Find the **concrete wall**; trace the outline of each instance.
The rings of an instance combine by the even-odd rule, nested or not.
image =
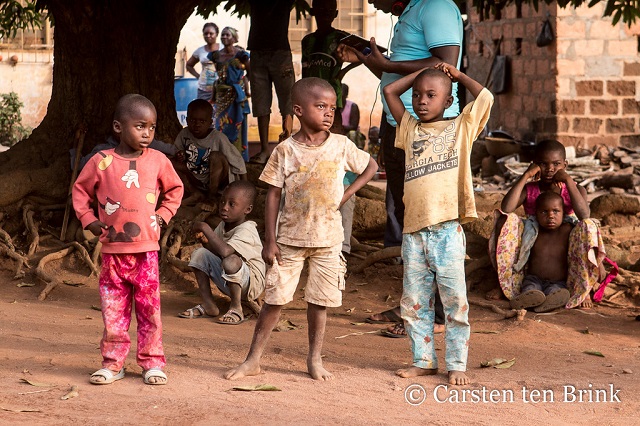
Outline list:
[[[0,63],[0,93],[16,92],[24,105],[21,110],[23,126],[34,128],[40,123],[46,114],[48,104],[51,97],[53,68],[53,55],[52,50],[13,50],[0,48],[0,55],[2,59]],[[18,58],[18,62],[14,65],[10,58],[15,54]]]

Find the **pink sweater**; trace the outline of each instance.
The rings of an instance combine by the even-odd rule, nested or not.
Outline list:
[[[167,224],[179,208],[183,194],[183,184],[170,162],[162,152],[151,149],[145,149],[140,157],[133,159],[124,158],[115,153],[114,148],[99,152],[90,159],[76,180],[72,193],[73,204],[77,215],[84,228],[99,219],[109,227],[100,237],[103,253],[138,253],[159,250],[160,227],[156,222],[156,214],[160,215]],[[95,198],[98,205],[98,218],[91,205]]]

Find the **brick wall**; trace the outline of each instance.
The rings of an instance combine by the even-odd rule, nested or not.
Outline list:
[[[494,54],[505,55],[509,58],[508,89],[506,93],[496,95],[489,126],[490,130],[501,128],[518,138],[533,139],[535,133],[557,131],[558,124],[552,112],[556,97],[556,52],[555,43],[541,48],[536,45],[536,38],[549,11],[553,23],[555,12],[553,7],[540,4],[538,12],[526,5],[519,11],[514,5],[504,9],[500,20],[493,17],[481,17],[469,1],[468,8],[470,25],[465,33],[467,53],[467,72],[481,83],[486,84]],[[496,46],[501,36],[502,40],[498,49]]]
[[[637,31],[630,30],[620,23],[613,27],[610,19],[602,18],[603,6],[562,9],[553,4],[548,6],[541,5],[538,13],[528,6],[523,6],[519,18],[515,5],[503,10],[502,19],[482,19],[470,8],[471,29],[467,36],[469,74],[478,77],[486,76],[491,50],[482,47],[503,35],[503,40],[499,54],[509,55],[511,66],[511,85],[508,93],[496,95],[496,102],[490,123],[490,129],[501,127],[518,137],[555,138],[567,145],[581,145],[589,148],[598,144],[640,146],[638,118],[640,114],[640,67]],[[548,12],[556,35],[556,41],[549,46],[541,48],[536,46],[535,41]],[[520,55],[515,48],[521,46]]]

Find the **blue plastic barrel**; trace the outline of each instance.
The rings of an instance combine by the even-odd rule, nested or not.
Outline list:
[[[176,78],[174,84],[174,95],[176,103],[176,110],[178,118],[183,127],[187,125],[186,120],[188,104],[197,98],[197,84],[198,80],[195,78]]]

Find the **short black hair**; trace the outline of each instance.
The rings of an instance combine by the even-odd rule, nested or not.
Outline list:
[[[548,153],[552,152],[556,152],[561,153],[563,159],[566,159],[566,150],[563,144],[556,140],[550,139],[545,140],[541,141],[535,146],[535,152],[534,156],[536,160],[539,160],[542,155]]]
[[[250,204],[254,204],[257,194],[257,190],[254,184],[247,180],[237,180],[230,183],[226,188],[226,190],[236,189],[244,193],[248,200],[249,200]]]
[[[147,98],[139,94],[128,94],[121,97],[117,102],[114,113],[114,120],[121,121],[134,113],[133,112],[141,107],[148,108],[157,114],[156,109],[152,102]]]
[[[438,69],[434,68],[426,68],[415,77],[414,82],[412,88],[419,79],[426,78],[438,78],[445,82],[445,84],[448,89],[448,95],[450,96],[452,93],[452,82],[450,78],[442,71]]]
[[[343,99],[347,99],[348,97],[349,91],[349,87],[347,84],[343,83],[342,82],[341,87]]]
[[[211,22],[208,22],[204,24],[204,25],[202,30],[203,34],[207,27],[213,27],[215,30],[217,35],[218,34],[220,33],[219,28],[215,23]]]
[[[314,77],[307,77],[296,81],[292,87],[291,95],[292,103],[299,105],[304,96],[308,95],[312,90],[316,88],[320,88],[324,90],[330,90],[335,94],[334,88],[325,80],[320,78]]]
[[[189,112],[192,111],[198,110],[202,111],[206,111],[209,115],[213,115],[213,108],[211,104],[207,101],[203,99],[195,99],[188,104],[187,111],[187,115],[189,115]]]
[[[538,210],[542,204],[548,201],[554,200],[559,201],[564,207],[564,200],[561,195],[553,191],[549,190],[550,191],[545,191],[540,194],[536,199],[535,204],[536,211],[539,211]]]

